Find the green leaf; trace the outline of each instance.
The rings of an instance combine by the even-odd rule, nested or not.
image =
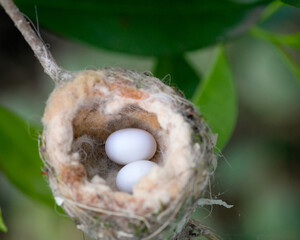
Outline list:
[[[7,232],[7,228],[2,218],[2,212],[0,207],[0,231]]]
[[[284,4],[279,0],[275,0],[266,7],[261,14],[259,18],[259,23],[261,23],[267,20],[268,19],[278,11],[280,10],[283,5],[284,7]]]
[[[150,1],[130,0],[104,0],[100,1],[92,0],[62,0],[58,1],[46,0],[15,0],[17,4],[23,12],[33,20],[36,19],[35,6],[37,10],[39,22],[42,26],[56,33],[94,45],[98,47],[116,51],[142,55],[157,56],[178,54],[235,38],[242,34],[255,22],[258,17],[257,11],[273,0],[261,0],[245,3],[229,0],[195,0],[186,2],[182,0],[154,0]]]
[[[277,35],[264,30],[257,27],[253,27],[249,32],[251,35],[257,38],[268,42],[272,44],[279,55],[295,75],[296,76],[299,83],[300,83],[300,67],[296,60],[293,57],[287,50],[283,45],[293,47],[300,48],[300,33],[298,33],[287,35]]]
[[[284,35],[276,34],[270,32],[262,29],[258,27],[254,27],[248,32],[252,35],[260,39],[271,42],[271,43],[284,45],[295,48],[300,49],[300,32],[289,34]]]
[[[44,178],[41,173],[42,166],[42,162],[39,156],[38,149],[37,133],[35,129],[13,113],[0,106],[0,171],[21,191],[29,196],[53,207],[54,203],[51,193]],[[32,135],[36,132],[35,136]]]
[[[217,50],[216,56],[210,72],[206,77],[202,85],[199,86],[193,98],[193,102],[199,107],[201,112],[214,133],[218,133],[217,148],[222,149],[231,136],[236,121],[237,113],[237,103],[234,84],[233,80],[227,60],[224,48],[220,46]]]
[[[300,0],[283,0],[281,1],[289,5],[293,5],[292,6],[300,8]]]
[[[159,57],[155,67],[154,74],[157,77],[168,83],[168,84],[177,88],[183,92],[187,98],[191,98],[196,88],[200,81],[200,79],[198,75],[191,65],[190,65],[182,55],[177,55],[175,56],[167,56]],[[170,76],[170,82],[166,81],[166,77]]]

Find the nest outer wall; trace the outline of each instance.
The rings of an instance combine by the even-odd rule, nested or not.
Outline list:
[[[176,239],[187,225],[190,217],[201,194],[207,185],[210,174],[210,166],[215,159],[214,150],[215,143],[214,138],[202,117],[197,112],[194,106],[173,88],[166,85],[159,80],[147,74],[119,68],[108,68],[101,70],[87,70],[78,73],[73,80],[56,87],[49,98],[42,121],[44,126],[40,150],[48,176],[48,181],[56,201],[76,223],[77,227],[94,239]],[[104,148],[105,141],[111,132],[128,127],[141,128],[151,133],[157,141],[158,149],[152,160],[158,164],[134,186],[134,194],[129,194],[117,191],[114,180],[118,171],[122,166],[114,163],[107,158]]]

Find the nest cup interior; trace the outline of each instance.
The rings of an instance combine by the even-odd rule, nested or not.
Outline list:
[[[45,157],[45,165],[50,169],[49,180],[51,188],[55,196],[68,198],[78,202],[115,210],[119,209],[131,211],[137,214],[144,214],[152,209],[159,209],[162,203],[166,205],[179,197],[181,193],[193,188],[194,170],[198,165],[202,170],[200,145],[192,143],[192,136],[193,130],[185,115],[190,106],[169,87],[162,84],[158,79],[133,72],[118,72],[110,70],[102,71],[85,71],[77,75],[75,79],[60,86],[52,93],[48,101],[43,119],[44,128],[42,153]],[[123,128],[137,128],[147,131],[155,138],[157,145],[156,153],[150,160],[158,164],[158,167],[153,167],[150,172],[140,179],[133,188],[133,195],[119,191],[116,186],[116,177],[118,172],[123,166],[115,163],[108,158],[105,151],[105,143],[110,134]]]
[[[118,130],[126,128],[137,128],[142,129],[150,133],[155,139],[157,143],[157,150],[151,161],[156,162],[159,166],[163,166],[163,154],[166,150],[166,146],[163,144],[164,134],[158,122],[156,115],[145,110],[134,104],[125,105],[119,112],[111,114],[104,114],[105,101],[100,103],[91,103],[86,105],[79,110],[74,118],[72,123],[73,127],[73,135],[72,152],[78,152],[80,156],[80,162],[84,167],[86,171],[88,180],[91,181],[97,175],[105,180],[106,184],[114,191],[118,191],[116,184],[116,178],[118,171],[124,166],[111,161],[107,156],[105,150],[105,143],[110,134]]]

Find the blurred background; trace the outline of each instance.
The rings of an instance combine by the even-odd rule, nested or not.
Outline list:
[[[194,217],[220,235],[223,239],[262,240],[300,240],[300,82],[272,44],[255,38],[249,34],[244,35],[226,44],[226,50],[234,79],[238,98],[238,118],[233,135],[219,156],[218,166],[207,190],[206,196],[222,200],[235,206],[230,209],[218,206],[201,207],[195,211]],[[46,76],[31,50],[2,9],[0,9],[0,104],[17,113],[30,123],[41,126],[40,121],[47,98],[54,86],[50,78]],[[50,208],[18,191],[0,171],[0,204],[5,222],[8,228],[8,233],[0,233],[0,240],[78,240],[87,239],[67,217],[57,211],[54,205]],[[101,68],[109,66],[119,66],[143,72],[153,70],[156,63],[154,57],[143,57],[103,50],[63,38],[41,30],[41,34],[59,64],[69,70],[79,70],[89,68]],[[300,32],[300,9],[284,6],[261,25],[265,29],[279,33]],[[187,52],[185,57],[199,75],[207,74],[215,52],[215,47],[211,46],[200,50]],[[289,49],[294,58],[300,60],[299,50]]]

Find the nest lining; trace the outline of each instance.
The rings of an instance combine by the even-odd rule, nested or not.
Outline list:
[[[126,128],[137,128],[145,130],[153,135],[156,140],[158,148],[151,161],[156,162],[159,166],[163,166],[163,157],[166,151],[166,146],[163,142],[164,134],[157,120],[156,116],[140,108],[136,105],[130,105],[121,109],[119,113],[105,115],[103,110],[100,104],[93,104],[90,109],[87,107],[80,109],[73,121],[73,128],[74,140],[72,144],[72,152],[80,152],[80,161],[84,166],[87,172],[87,176],[90,182],[96,175],[104,179],[106,183],[113,191],[117,191],[115,180],[117,173],[123,166],[115,163],[109,159],[105,153],[105,142],[110,134],[118,130]]]

